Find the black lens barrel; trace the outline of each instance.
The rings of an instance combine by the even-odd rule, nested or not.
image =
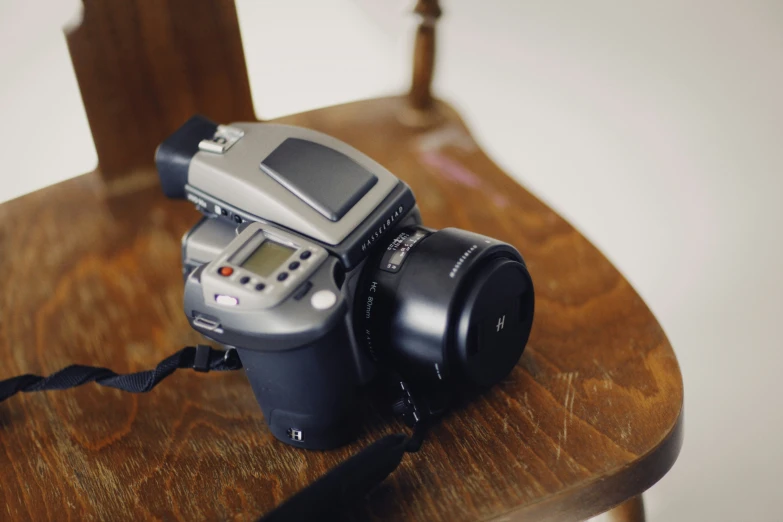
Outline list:
[[[510,245],[488,237],[455,228],[432,231],[422,226],[403,229],[385,250],[368,259],[357,293],[355,325],[357,338],[381,365],[391,367],[406,379],[424,386],[436,386],[448,382],[458,385],[491,386],[508,374],[519,359],[527,341],[532,323],[534,300],[532,281],[519,252]]]

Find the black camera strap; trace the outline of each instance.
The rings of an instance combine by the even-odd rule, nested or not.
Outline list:
[[[339,515],[357,501],[363,498],[398,467],[405,453],[418,451],[426,433],[426,425],[422,424],[416,427],[411,438],[401,433],[386,436],[365,448],[325,474],[313,483],[290,498],[258,521],[261,522],[280,522],[338,520],[344,518]]]
[[[69,389],[91,382],[133,393],[146,393],[153,389],[158,383],[178,369],[191,368],[199,372],[240,370],[243,366],[235,350],[218,350],[206,345],[199,345],[195,347],[187,347],[161,361],[155,369],[128,374],[118,374],[106,368],[80,365],[71,365],[46,377],[31,374],[27,374],[0,381],[0,402],[19,392],[26,392]]]
[[[423,418],[415,423],[413,434],[410,438],[403,434],[388,435],[365,448],[327,473],[261,518],[258,522],[287,522],[317,520],[328,520],[330,516],[335,516],[366,495],[398,467],[405,453],[418,451],[423,441],[428,424],[427,419]],[[240,370],[243,366],[234,349],[221,350],[205,345],[193,347],[187,347],[161,361],[155,369],[128,374],[118,374],[106,368],[80,365],[71,365],[46,377],[32,374],[27,374],[0,381],[0,403],[19,392],[63,390],[91,382],[133,393],[147,393],[161,381],[178,369],[192,369],[199,372]]]

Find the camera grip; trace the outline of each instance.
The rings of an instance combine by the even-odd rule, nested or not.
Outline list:
[[[238,347],[238,353],[257,400],[261,407],[270,430],[276,438],[288,444],[309,449],[328,449],[338,447],[354,440],[358,431],[357,393],[358,378],[351,352],[345,323],[341,321],[336,328],[314,341],[299,347],[278,351],[263,351]]]

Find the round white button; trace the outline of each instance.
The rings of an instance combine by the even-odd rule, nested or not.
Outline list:
[[[331,291],[327,290],[320,290],[312,295],[311,300],[311,305],[315,308],[319,310],[323,310],[327,309],[331,307],[335,304],[337,300],[337,296]]]

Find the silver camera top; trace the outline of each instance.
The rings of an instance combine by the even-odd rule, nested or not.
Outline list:
[[[348,266],[354,266],[363,258],[366,248],[416,206],[409,188],[380,164],[340,140],[310,129],[270,123],[233,123],[229,125],[217,125],[201,117],[194,117],[159,146],[156,161],[164,192],[171,197],[184,197],[193,202],[202,212],[238,223],[249,221],[268,222],[306,236],[333,251]]]

